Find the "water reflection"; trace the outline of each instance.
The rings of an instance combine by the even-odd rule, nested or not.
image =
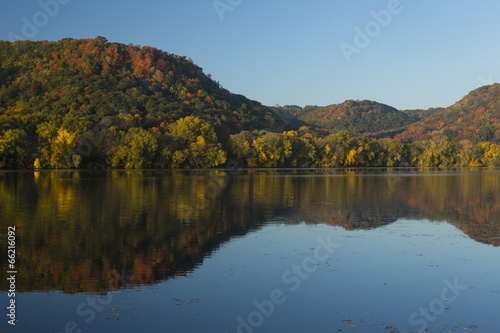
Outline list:
[[[17,226],[18,267],[22,267],[18,276],[21,291],[44,290],[61,290],[66,293],[85,291],[103,293],[109,290],[141,284],[152,284],[190,272],[223,243],[237,235],[243,235],[277,219],[282,223],[328,224],[342,227],[348,230],[377,228],[403,218],[438,220],[453,224],[475,241],[500,246],[500,172],[484,170],[462,172],[458,170],[447,171],[417,170],[392,171],[372,170],[306,170],[265,171],[253,170],[232,174],[222,171],[157,172],[153,171],[65,172],[0,172],[0,196],[1,230],[6,230],[9,225]],[[6,280],[1,278],[0,290],[8,290]],[[2,272],[7,271],[6,261],[2,261]],[[2,240],[2,253],[7,245]]]

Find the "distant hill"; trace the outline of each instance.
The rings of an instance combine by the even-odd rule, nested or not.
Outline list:
[[[288,106],[282,107],[301,120],[308,124],[322,128],[333,133],[345,130],[354,133],[361,133],[366,134],[397,129],[410,124],[417,119],[390,106],[376,102],[366,100],[362,101],[348,100],[340,104],[336,104],[323,107],[313,106],[307,106],[301,109],[295,106]]]
[[[437,108],[430,108],[425,110],[421,109],[401,110],[405,113],[409,116],[416,122],[424,119],[436,113],[444,110],[446,108],[439,107]]]
[[[449,107],[433,113],[424,119],[415,123],[410,125],[403,133],[397,135],[396,138],[407,141],[412,141],[429,139],[435,137],[441,137],[445,136],[454,141],[466,139],[474,143],[485,141],[489,141],[500,142],[500,84],[494,84],[481,87],[471,92],[461,100],[455,104]]]

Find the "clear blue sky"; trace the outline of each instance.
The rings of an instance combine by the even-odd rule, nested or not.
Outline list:
[[[347,99],[369,99],[388,104],[400,109],[449,106],[477,87],[500,80],[500,2],[496,0],[400,0],[336,0],[299,1],[295,0],[191,0],[179,1],[157,0],[130,1],[126,0],[61,0],[56,14],[54,6],[49,6],[55,15],[44,14],[38,0],[1,1],[0,20],[0,39],[9,40],[9,32],[33,40],[57,40],[67,37],[77,38],[103,36],[111,41],[153,46],[169,52],[189,57],[226,88],[268,105],[305,104],[325,105],[343,102]],[[348,62],[340,45],[357,47],[357,53],[352,53]],[[389,11],[390,17],[382,15],[381,24],[376,22],[371,12]],[[369,32],[369,44],[360,36],[356,42],[356,28]],[[35,33],[26,28],[22,31],[26,21],[39,24]],[[41,0],[50,3],[57,0]],[[219,14],[214,4],[218,4]]]

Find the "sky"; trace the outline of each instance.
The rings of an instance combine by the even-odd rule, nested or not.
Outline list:
[[[225,88],[267,105],[327,105],[339,103],[349,99],[373,100],[402,109],[423,109],[449,106],[460,100],[471,90],[500,80],[500,19],[500,2],[496,0],[301,0],[186,0],[182,1],[154,0],[131,1],[125,0],[26,0],[14,1],[0,0],[0,40],[26,39],[55,41],[65,38],[106,37],[109,41],[155,47],[168,52],[188,57]]]

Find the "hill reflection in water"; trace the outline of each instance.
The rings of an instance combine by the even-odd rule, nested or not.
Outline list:
[[[23,268],[18,276],[21,291],[60,290],[65,293],[86,292],[104,293],[111,289],[156,283],[191,272],[222,244],[237,235],[244,235],[268,223],[287,223],[326,224],[350,230],[378,228],[403,218],[445,221],[455,226],[475,241],[494,246],[500,246],[500,172],[492,170],[372,170],[250,170],[231,175],[224,171],[112,171],[8,172],[0,173],[0,206],[2,231],[12,224],[17,227],[18,266]],[[9,290],[5,279],[0,282],[0,290]],[[7,272],[6,261],[2,262],[2,270]],[[2,251],[6,252],[6,243],[2,241]]]

